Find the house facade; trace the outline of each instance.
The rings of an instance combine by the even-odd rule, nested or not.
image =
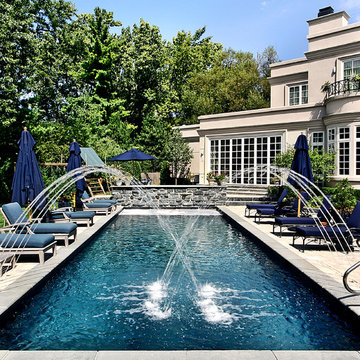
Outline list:
[[[260,167],[264,169],[271,164],[278,153],[286,151],[289,147],[293,147],[298,136],[302,133],[307,136],[311,148],[323,149],[336,152],[336,169],[332,180],[336,181],[347,177],[355,187],[360,187],[360,81],[355,76],[360,73],[360,23],[348,24],[349,15],[344,11],[334,13],[332,8],[321,9],[318,17],[309,21],[308,48],[303,58],[271,64],[271,76],[269,80],[271,87],[271,103],[270,108],[246,111],[199,116],[199,124],[179,127],[183,135],[193,149],[193,160],[191,164],[191,172],[199,176],[199,183],[207,184],[206,175],[209,171],[226,174],[230,183],[249,185],[268,186],[271,182],[271,175],[269,171],[253,170]]]

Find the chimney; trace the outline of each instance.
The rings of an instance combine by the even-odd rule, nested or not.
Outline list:
[[[334,9],[330,6],[326,7],[321,9],[319,9],[318,16],[319,17],[327,15],[334,13]]]

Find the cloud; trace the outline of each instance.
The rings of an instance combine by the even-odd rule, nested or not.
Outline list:
[[[266,1],[262,1],[261,4],[262,7],[264,7],[268,5],[268,2]]]

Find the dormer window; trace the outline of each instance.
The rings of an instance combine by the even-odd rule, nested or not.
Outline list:
[[[289,86],[289,105],[291,106],[296,105],[307,104],[308,102],[308,84],[306,83],[307,84],[303,84],[293,85]]]

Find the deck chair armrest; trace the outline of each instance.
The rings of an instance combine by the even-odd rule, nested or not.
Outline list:
[[[0,233],[11,232],[11,231],[15,231],[15,227],[11,225],[7,226],[3,226],[1,229],[0,227]]]
[[[54,209],[55,213],[57,211],[61,212],[68,211],[72,211],[72,207],[70,206],[66,207],[62,207],[55,210]]]

